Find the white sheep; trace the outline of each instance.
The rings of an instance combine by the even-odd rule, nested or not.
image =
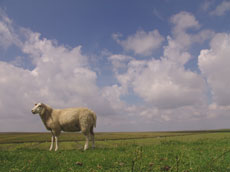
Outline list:
[[[88,145],[90,134],[91,136],[92,141],[92,145],[93,149],[95,147],[94,142],[94,132],[93,130],[95,126],[96,128],[96,114],[92,111],[86,108],[77,108],[57,109],[53,109],[49,106],[40,102],[33,107],[32,112],[34,114],[39,114],[47,130],[50,130],[52,135],[51,139],[50,152],[53,148],[54,138],[56,143],[55,151],[59,150],[58,149],[58,136],[60,135],[61,131],[65,131],[69,132],[80,131],[84,134],[86,138],[86,142],[84,146],[84,150],[88,149]]]

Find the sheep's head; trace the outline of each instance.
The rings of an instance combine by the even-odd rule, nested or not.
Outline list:
[[[43,114],[45,110],[45,105],[42,103],[37,103],[39,104],[35,104],[35,105],[32,109],[32,113],[35,114]]]

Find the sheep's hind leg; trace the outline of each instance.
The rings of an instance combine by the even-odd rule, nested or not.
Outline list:
[[[92,143],[92,148],[95,148],[95,143],[94,136],[93,125],[90,130],[91,137]]]
[[[58,149],[58,136],[55,136],[55,140],[56,144],[55,151],[59,150]]]
[[[84,128],[83,127],[81,131],[82,131],[82,133],[85,137],[86,138],[86,141],[84,146],[84,151],[88,149],[88,145],[89,145],[89,136],[90,136],[90,132],[89,132],[89,129],[88,126],[85,125],[85,127]],[[83,124],[84,125],[84,124]]]
[[[52,134],[51,139],[51,144],[49,150],[50,152],[53,148],[54,136]]]
[[[91,135],[92,143],[92,148],[94,149],[95,148],[95,144],[94,135]]]
[[[89,139],[89,135],[85,135],[86,141],[84,147],[84,151],[88,149]]]

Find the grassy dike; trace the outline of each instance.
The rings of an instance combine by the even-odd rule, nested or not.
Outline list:
[[[4,172],[11,171],[39,171],[43,172],[50,171],[84,171],[89,172],[100,171],[120,171],[124,172],[157,171],[155,172],[164,171],[187,172],[193,171],[210,172],[208,171],[225,172],[230,171],[230,133],[227,131],[204,131],[200,132],[155,132],[133,133],[96,133],[96,148],[88,150],[84,152],[82,150],[84,144],[83,137],[79,134],[67,133],[63,133],[60,138],[60,150],[56,152],[48,152],[50,137],[49,133],[4,133],[0,134],[0,171]]]

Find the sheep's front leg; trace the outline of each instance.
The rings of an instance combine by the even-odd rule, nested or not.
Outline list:
[[[59,150],[58,149],[58,136],[55,136],[55,140],[56,144],[55,151]]]
[[[49,148],[50,152],[53,148],[54,136],[51,136],[51,141],[50,150]]]

